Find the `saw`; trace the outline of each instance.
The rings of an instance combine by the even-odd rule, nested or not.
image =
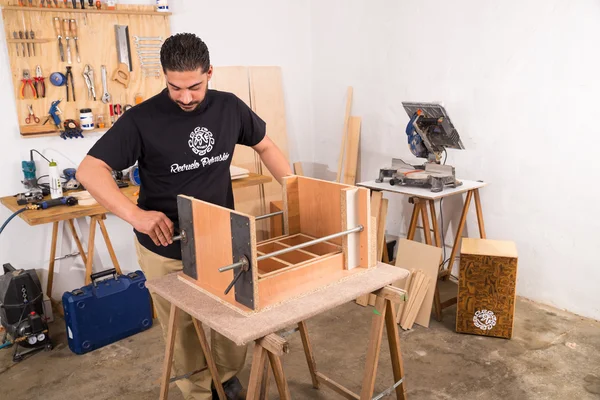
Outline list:
[[[127,88],[129,84],[130,77],[130,73],[132,70],[132,65],[128,25],[115,25],[115,32],[118,60],[119,64],[113,76],[113,80],[114,80],[122,84]]]

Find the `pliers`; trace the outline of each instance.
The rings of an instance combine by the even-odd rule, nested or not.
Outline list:
[[[36,122],[34,123],[39,123],[40,121],[40,120],[37,116],[36,117],[32,108],[32,105],[28,105],[29,115],[25,120],[27,124],[30,124],[32,119]]]
[[[39,98],[45,98],[45,87],[44,78],[42,74],[42,71],[41,66],[38,65],[36,68],[36,75],[34,79],[35,81],[35,88]]]
[[[73,101],[76,101],[74,89],[74,84],[73,80],[72,67],[68,66],[65,68],[67,69],[66,74],[66,84],[65,82],[66,90],[66,95],[67,101],[70,101],[69,94],[69,81],[71,85],[71,91],[73,99]]]
[[[21,98],[21,99],[25,99],[25,94],[26,86],[30,86],[33,94],[33,98],[37,100],[37,92],[33,84],[30,73],[28,69],[24,69],[26,70],[23,70],[23,76],[21,88],[20,92]]]

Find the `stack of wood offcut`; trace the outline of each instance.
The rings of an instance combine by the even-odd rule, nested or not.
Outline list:
[[[358,165],[359,149],[362,119],[358,116],[352,116],[351,112],[353,96],[353,87],[347,87],[345,114],[342,135],[342,143],[339,156],[336,181],[343,184],[355,185],[357,173]]]
[[[428,328],[430,320],[433,302],[436,289],[437,279],[442,253],[441,248],[406,239],[399,239],[396,261],[396,266],[411,271],[410,275],[404,280],[393,285],[406,291],[408,300],[400,305],[397,314],[397,323],[405,330],[412,329],[414,323]]]
[[[281,67],[275,66],[221,66],[215,67],[210,83],[212,89],[233,93],[243,101],[259,116],[266,122],[268,136],[279,148],[288,160],[289,154]],[[261,185],[235,189],[235,210],[255,216],[267,214],[271,203],[282,199],[282,186],[273,178],[271,182]],[[252,173],[273,177],[253,149],[249,147],[238,145],[232,157],[232,165],[242,168]],[[275,222],[268,219],[256,222],[258,240],[263,240],[269,237],[270,223]]]

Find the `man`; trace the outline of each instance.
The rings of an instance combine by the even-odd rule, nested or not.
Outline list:
[[[206,44],[194,34],[173,35],[164,42],[160,56],[167,87],[159,94],[125,112],[92,148],[79,167],[76,177],[101,205],[133,226],[136,237],[135,243],[139,264],[148,279],[182,270],[180,242],[172,242],[178,221],[176,196],[182,194],[233,209],[234,201],[229,168],[236,143],[251,146],[258,154],[275,179],[281,183],[283,177],[292,173],[288,161],[266,134],[265,123],[244,103],[233,94],[207,89],[213,72]],[[243,389],[236,376],[245,365],[246,347],[240,347],[212,330],[212,345],[214,358],[229,399],[243,398]],[[205,367],[205,361],[190,316],[180,312],[173,367],[176,375],[182,375]],[[137,162],[142,183],[137,207],[120,192],[111,175],[111,170],[124,170]],[[186,399],[206,399],[217,398],[208,370],[177,382]],[[153,300],[165,337],[170,307],[166,301],[153,293]]]

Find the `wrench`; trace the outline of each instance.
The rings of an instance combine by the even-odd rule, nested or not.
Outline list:
[[[102,65],[101,68],[103,91],[102,102],[106,104],[110,102],[111,100],[111,96],[108,92],[107,77],[106,65]]]
[[[139,48],[154,48],[158,49],[162,47],[162,45],[160,44],[144,44],[136,43],[136,47]]]
[[[146,37],[134,36],[134,38],[136,42],[141,41],[162,41],[162,37],[161,36],[157,37]]]

